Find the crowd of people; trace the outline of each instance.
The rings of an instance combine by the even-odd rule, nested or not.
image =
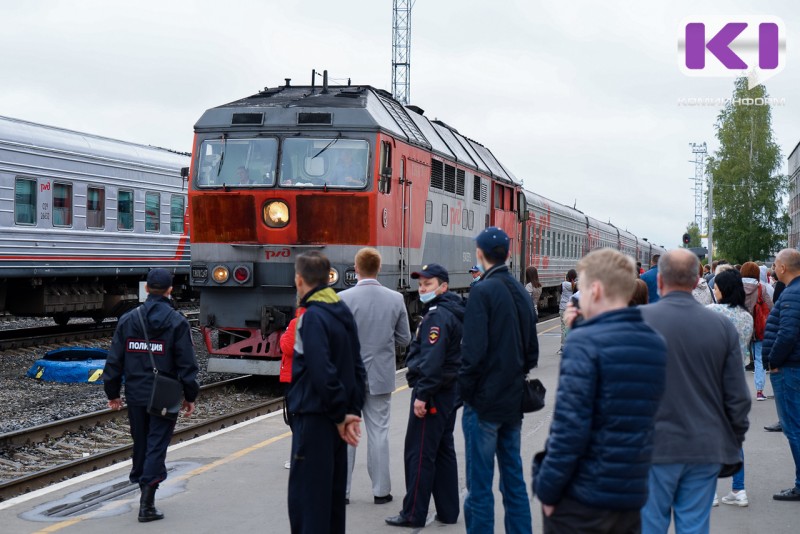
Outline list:
[[[533,457],[531,494],[526,489],[521,451],[522,401],[525,379],[538,364],[537,305],[543,289],[535,266],[525,270],[525,286],[514,279],[508,267],[510,239],[503,230],[491,226],[475,237],[477,264],[467,300],[449,290],[449,273],[441,264],[429,263],[411,275],[418,283],[422,314],[412,335],[403,295],[380,285],[381,256],[375,248],[363,248],[355,255],[356,286],[337,294],[328,284],[330,261],[316,250],[296,258],[297,315],[279,341],[284,354],[280,380],[287,383],[286,412],[292,435],[287,504],[292,533],[345,532],[355,454],[365,426],[367,438],[367,465],[375,505],[391,503],[389,424],[397,347],[408,347],[406,376],[411,392],[404,446],[405,486],[399,512],[386,518],[387,525],[418,528],[426,525],[432,498],[437,522],[455,524],[461,512],[454,433],[459,408],[465,447],[466,496],[463,505],[465,528],[470,533],[494,532],[493,477],[497,460],[506,533],[532,533],[531,495],[541,503],[544,532],[667,533],[673,520],[675,533],[709,532],[711,508],[720,504],[747,507],[744,444],[752,398],[744,370],[752,364],[757,402],[765,399],[766,375],[770,378],[779,424],[789,443],[796,468],[792,487],[775,492],[774,500],[800,502],[800,251],[786,248],[777,255],[772,270],[751,261],[736,267],[722,260],[704,268],[689,250],[677,249],[655,258],[646,272],[617,250],[601,249],[589,253],[567,272],[562,284],[560,370],[546,449]],[[130,314],[121,320],[106,366],[109,407],[120,409],[121,377],[125,376],[135,446],[131,480],[142,487],[139,521],[163,519],[153,500],[158,484],[166,478],[165,455],[174,424],[147,412],[145,397],[154,373],[138,354],[142,336],[169,357],[163,370],[181,376],[187,413],[194,409],[197,369],[185,321],[169,310],[170,275],[157,268],[148,278],[149,299],[140,323]],[[715,492],[720,477],[732,477],[731,491],[720,498]],[[686,335],[702,323],[703,336]]]

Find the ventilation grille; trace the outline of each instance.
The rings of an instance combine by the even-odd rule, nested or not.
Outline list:
[[[465,171],[457,168],[456,173],[456,194],[460,196],[465,196]]]
[[[445,165],[445,191],[452,193],[455,193],[455,167],[449,165]]]
[[[298,124],[304,124],[308,125],[309,124],[328,125],[332,124],[332,113],[312,112],[299,112],[298,115]]]
[[[233,113],[231,125],[262,125],[264,118],[264,113]]]
[[[430,189],[443,189],[444,185],[444,181],[443,162],[436,160],[432,160],[431,169],[431,174]]]

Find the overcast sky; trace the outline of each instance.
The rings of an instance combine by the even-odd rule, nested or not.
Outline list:
[[[694,218],[694,199],[689,178],[695,174],[689,143],[707,141],[712,152],[717,147],[714,126],[720,107],[678,106],[679,98],[725,98],[732,93],[732,79],[687,77],[679,71],[677,41],[680,23],[688,17],[779,16],[787,26],[786,69],[766,84],[771,97],[787,99],[785,105],[773,108],[773,129],[785,160],[800,140],[800,48],[795,48],[800,27],[800,5],[795,1],[760,1],[755,12],[752,1],[634,1],[418,0],[412,11],[411,102],[486,146],[531,190],[669,247],[677,246],[688,222]],[[0,64],[0,114],[125,140],[190,151],[194,124],[205,110],[280,84],[289,76],[295,84],[309,84],[311,69],[327,69],[331,77],[391,90],[392,0],[150,1],[3,1]]]

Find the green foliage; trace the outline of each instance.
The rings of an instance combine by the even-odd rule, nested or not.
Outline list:
[[[701,234],[699,228],[695,222],[689,222],[685,232],[689,234],[690,238],[688,245],[681,244],[685,248],[690,248],[701,247]]]
[[[740,99],[767,98],[767,92],[762,84],[748,91],[746,77],[736,80],[732,99],[719,114],[716,127],[720,147],[714,155],[708,158],[707,167],[709,176],[713,178],[713,236],[715,244],[714,258],[724,257],[732,263],[764,259],[784,246],[789,220],[782,198],[789,188],[788,177],[778,174],[782,164],[780,148],[773,138],[770,106],[743,105]]]

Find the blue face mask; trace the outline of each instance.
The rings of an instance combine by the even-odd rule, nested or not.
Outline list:
[[[481,275],[485,274],[486,270],[483,264],[479,261],[476,265],[481,274]]]
[[[429,303],[438,296],[435,291],[433,291],[423,294],[419,294],[420,301],[424,304],[428,304]]]

